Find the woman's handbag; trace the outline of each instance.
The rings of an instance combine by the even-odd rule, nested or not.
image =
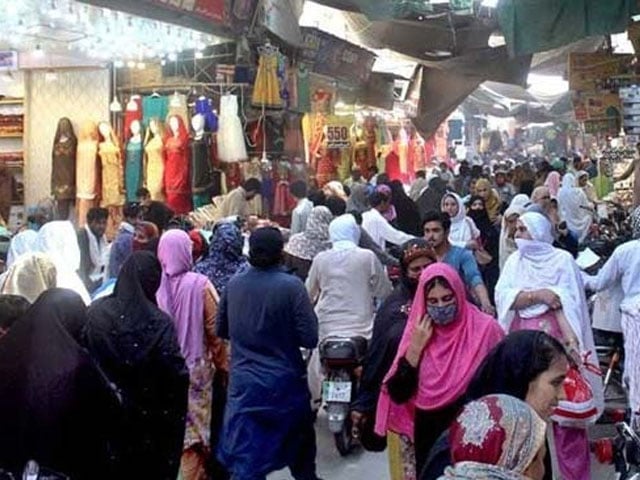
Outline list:
[[[564,381],[563,386],[566,399],[560,401],[552,416],[552,420],[563,426],[576,427],[584,427],[595,422],[599,415],[595,402],[593,392],[591,386],[585,377],[584,372],[588,370],[601,375],[600,369],[595,365],[588,362],[588,354],[584,357],[582,365],[576,366],[571,366]]]

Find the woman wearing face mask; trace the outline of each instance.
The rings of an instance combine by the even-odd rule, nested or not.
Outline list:
[[[496,306],[500,323],[507,332],[521,330],[542,330],[564,343],[574,356],[597,359],[582,280],[580,271],[569,253],[553,247],[552,225],[542,214],[528,212],[519,218],[515,235],[518,251],[511,255],[505,265],[496,289]],[[554,435],[561,477],[576,480],[586,480],[590,478],[590,464],[587,428],[570,428],[554,424]],[[601,413],[604,404],[602,382],[600,376],[585,370],[585,378],[590,383],[596,405]]]
[[[557,340],[541,331],[521,330],[510,334],[489,353],[476,372],[466,392],[466,401],[472,401],[491,394],[506,394],[524,401],[531,406],[543,420],[548,421],[559,401],[564,399],[563,383],[569,367],[569,358],[563,345]],[[444,432],[430,452],[428,460],[419,478],[421,480],[437,480],[451,463],[451,455],[448,432]],[[552,480],[552,475],[550,457],[547,453],[545,480]]]
[[[474,223],[480,231],[480,235],[477,240],[478,248],[490,256],[491,260],[487,263],[483,262],[479,267],[485,284],[488,290],[489,298],[493,300],[495,287],[499,277],[499,250],[500,236],[498,231],[494,226],[489,218],[484,200],[479,196],[472,196],[468,203],[469,207],[467,215]]]
[[[451,220],[451,225],[449,233],[449,242],[455,246],[472,250],[476,250],[479,246],[480,232],[472,219],[467,216],[464,204],[459,196],[454,193],[446,193],[442,200],[441,210],[449,216]]]
[[[450,436],[452,447],[453,466],[448,468],[440,480],[542,480],[545,472],[543,461],[546,452],[545,443],[546,423],[525,403],[513,397],[505,395],[491,395],[467,404],[451,427]]]
[[[373,437],[372,432],[375,421],[376,404],[380,391],[380,386],[396,355],[409,315],[421,273],[428,266],[436,262],[436,256],[428,242],[422,239],[413,239],[403,245],[400,262],[401,270],[401,281],[390,296],[383,303],[375,316],[373,334],[364,364],[364,368],[358,395],[352,406],[352,419],[356,435],[360,435],[365,448],[379,450],[385,445],[383,439]],[[392,458],[401,458],[399,437],[389,434],[389,454],[392,460],[389,464],[398,465]],[[391,480],[404,480],[408,478],[400,472],[391,471]],[[367,444],[369,440],[379,440],[379,448]],[[413,453],[412,445],[408,445],[405,449]]]
[[[385,435],[390,431],[400,436],[404,443],[411,442],[415,445],[415,458],[407,457],[404,462],[405,469],[412,467],[411,462],[415,461],[416,471],[420,471],[433,444],[454,418],[463,401],[463,394],[478,366],[485,356],[505,336],[495,320],[467,301],[465,287],[457,272],[445,263],[435,263],[425,269],[421,275],[409,318],[395,360],[383,383],[376,413],[376,434]]]

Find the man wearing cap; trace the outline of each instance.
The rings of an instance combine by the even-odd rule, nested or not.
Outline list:
[[[265,226],[254,231],[249,240],[251,268],[236,275],[230,280],[221,298],[217,326],[217,336],[231,341],[232,349],[228,399],[218,457],[231,474],[232,480],[263,480],[271,472],[288,466],[295,480],[316,480],[316,442],[305,365],[300,348],[314,349],[318,341],[318,321],[303,284],[296,276],[288,274],[281,266],[284,242],[279,229]]]
[[[500,169],[495,172],[495,188],[500,196],[503,205],[509,205],[516,193],[514,187],[507,180],[507,173],[504,169]]]

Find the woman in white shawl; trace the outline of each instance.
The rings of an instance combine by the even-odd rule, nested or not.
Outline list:
[[[26,253],[29,253],[34,251],[35,242],[37,237],[37,232],[30,230],[24,230],[14,236],[11,240],[7,254],[7,267],[10,267],[16,261],[18,257]]]
[[[80,266],[80,251],[77,240],[77,236],[72,224],[68,221],[54,221],[46,224],[39,230],[35,245],[35,250],[47,254],[56,267],[57,287],[69,289],[79,294],[88,306],[91,301],[90,296],[85,286],[79,276],[77,272]]]
[[[581,273],[569,252],[554,248],[551,223],[541,214],[529,211],[518,218],[516,237],[518,250],[508,258],[496,287],[496,304],[499,321],[506,332],[525,329],[542,330],[566,344],[575,355],[586,356],[592,362],[597,359]],[[563,427],[554,423],[554,435],[561,477],[574,480],[587,480],[591,478],[587,429]],[[600,413],[604,405],[602,382],[600,376],[585,370],[585,375],[592,388],[596,405]]]
[[[514,197],[509,206],[505,211],[502,218],[501,223],[499,246],[499,262],[500,270],[502,270],[509,256],[517,250],[517,246],[514,238],[517,219],[525,212],[527,206],[530,202],[529,196],[523,194],[519,194]]]
[[[569,230],[577,235],[580,244],[586,239],[593,220],[593,206],[589,201],[583,190],[576,185],[576,179],[573,174],[568,173],[563,177],[562,186],[558,193],[558,203],[562,220],[566,221]]]
[[[478,247],[477,241],[480,236],[480,232],[472,219],[467,217],[465,205],[460,197],[456,194],[452,192],[448,192],[443,197],[441,201],[441,211],[448,214],[451,220],[451,226],[449,234],[449,241],[452,245],[463,248],[474,250]]]

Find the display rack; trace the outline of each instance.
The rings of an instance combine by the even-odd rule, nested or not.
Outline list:
[[[11,206],[9,218],[5,219],[11,228],[23,223],[24,211],[24,154],[25,116],[25,103],[23,98],[1,98],[0,103],[0,166],[8,168],[12,175],[12,191]]]

